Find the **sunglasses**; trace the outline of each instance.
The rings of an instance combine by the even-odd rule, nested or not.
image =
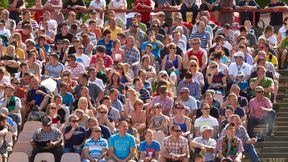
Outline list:
[[[180,92],[180,94],[187,94],[189,92]]]
[[[75,123],[79,121],[77,120],[71,120],[70,122],[71,122]]]
[[[108,112],[104,111],[106,112],[98,112],[101,114],[106,114]]]
[[[173,131],[180,133],[178,132],[181,132],[181,130],[179,129],[177,129]]]
[[[56,107],[52,107],[49,109],[58,109]]]
[[[158,107],[154,107],[154,108],[161,109],[161,106],[156,106]]]
[[[198,45],[200,43],[192,43],[192,45]]]
[[[98,133],[102,131],[100,130],[93,130],[93,132],[98,132]]]
[[[15,84],[15,82],[12,84],[20,85],[20,83],[16,82]]]
[[[190,66],[192,67],[196,67],[198,66],[194,64],[192,65]]]
[[[71,60],[66,60],[66,62],[71,62]]]
[[[43,127],[50,127],[52,125],[50,124],[48,125],[43,125]]]
[[[176,107],[175,109],[179,110],[183,110],[185,108],[183,107]]]
[[[201,108],[204,110],[210,110],[210,108]]]
[[[209,68],[215,69],[218,67],[216,66],[212,66]]]
[[[255,93],[264,93],[264,91],[258,91]]]

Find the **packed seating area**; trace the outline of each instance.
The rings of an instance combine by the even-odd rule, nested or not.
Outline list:
[[[9,0],[9,7],[0,10],[0,161],[11,162],[155,162],[240,162],[245,159],[252,162],[262,162],[254,145],[263,142],[269,137],[274,137],[274,127],[276,112],[273,108],[278,94],[279,82],[279,70],[287,71],[288,35],[288,18],[279,11],[288,9],[285,3],[278,0],[271,0],[265,8],[273,11],[270,15],[269,23],[262,29],[257,27],[260,21],[260,14],[254,10],[261,8],[255,0],[139,0],[132,1],[120,0],[93,0],[89,1],[77,0],[35,0],[35,6],[27,8],[25,0]],[[241,9],[246,12],[232,12]],[[131,13],[127,6],[132,8]]]

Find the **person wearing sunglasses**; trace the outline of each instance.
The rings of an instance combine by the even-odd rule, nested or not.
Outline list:
[[[201,135],[200,132],[200,127],[203,125],[207,125],[207,124],[214,129],[213,134],[213,138],[216,139],[217,139],[218,135],[218,130],[219,124],[217,119],[211,116],[210,117],[210,113],[211,109],[209,104],[207,103],[202,103],[200,107],[200,110],[202,114],[200,117],[195,120],[194,125],[194,135],[195,137],[199,137]]]
[[[213,89],[215,91],[220,92],[220,94],[224,96],[225,94],[225,88],[227,87],[226,80],[226,75],[221,72],[219,68],[219,64],[216,62],[212,61],[208,66],[206,74],[207,84],[208,87],[206,88]]]
[[[181,136],[182,132],[180,126],[178,125],[173,125],[171,128],[170,133],[171,135],[163,139],[162,146],[160,154],[161,156],[159,161],[162,162],[167,162],[165,161],[172,162],[170,161],[177,162],[187,162],[189,161],[188,156],[188,141],[185,137]]]
[[[62,138],[62,134],[59,129],[55,128],[51,126],[52,122],[52,119],[48,116],[43,116],[41,119],[42,127],[36,130],[33,135],[31,140],[30,143],[33,147],[33,148],[31,156],[31,159],[33,162],[36,154],[44,152],[48,152],[53,154],[55,159],[55,162],[60,162],[62,154],[63,154],[63,148],[62,143],[63,139]]]
[[[101,137],[101,129],[99,126],[95,126],[93,127],[92,128],[92,135],[90,139],[86,140],[86,141],[83,148],[83,157],[82,162],[105,162],[105,158],[108,151],[108,144],[107,140]]]
[[[85,137],[86,129],[82,126],[79,125],[79,119],[76,115],[72,115],[68,117],[69,126],[66,127],[64,133],[64,144],[65,142],[64,149],[64,153],[70,153],[68,152],[79,153],[81,156],[82,148],[82,147],[85,141],[84,142]]]
[[[234,52],[233,56],[235,60],[236,61],[230,64],[228,69],[229,81],[235,81],[238,73],[240,71],[244,73],[244,80],[249,80],[251,73],[251,66],[249,64],[245,63],[245,56],[243,52],[239,51],[235,53]]]
[[[258,86],[254,89],[256,93],[254,98],[250,100],[249,104],[250,116],[248,120],[248,133],[250,137],[255,137],[254,133],[253,129],[254,130],[255,125],[260,123],[267,124],[268,124],[268,130],[267,135],[269,136],[273,136],[272,129],[273,131],[273,127],[275,120],[276,114],[274,109],[273,111],[273,106],[269,98],[265,97],[265,90],[262,86]]]

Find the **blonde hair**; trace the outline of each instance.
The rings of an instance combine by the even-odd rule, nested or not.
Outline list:
[[[79,108],[77,109],[81,109],[80,106],[80,104],[84,103],[82,102],[87,102],[86,110],[87,108],[88,110],[88,104],[89,106],[88,101],[89,100],[85,97],[80,97],[78,101],[77,107]]]
[[[190,71],[192,64],[196,64],[197,66],[196,67],[196,71],[200,70],[199,69],[199,65],[197,61],[195,60],[190,60],[188,64],[188,71]]]

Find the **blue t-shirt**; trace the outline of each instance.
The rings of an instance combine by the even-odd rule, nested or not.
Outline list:
[[[109,140],[108,146],[114,148],[114,152],[117,157],[122,160],[123,160],[129,155],[131,147],[132,148],[136,148],[135,138],[131,135],[127,133],[126,134],[124,137],[121,137],[118,132],[117,134],[112,135],[110,139]]]
[[[84,141],[85,137],[85,128],[81,126],[78,126],[75,130],[72,136],[69,140],[65,140],[65,147],[73,147],[73,145],[79,145]],[[72,128],[73,127],[69,126],[65,128],[65,134],[69,132]]]
[[[154,158],[155,157],[155,153],[156,151],[160,151],[160,144],[156,141],[152,141],[152,143],[150,145],[146,142],[148,141],[144,141],[140,143],[139,151],[142,152],[144,151],[145,153],[145,157],[150,157]]]
[[[67,92],[66,95],[62,94],[61,94],[63,101],[62,103],[66,105],[66,106],[70,106],[68,105],[72,103],[73,104],[75,100],[73,95],[69,92]]]
[[[110,56],[112,56],[112,45],[113,41],[111,40],[107,43],[109,44],[105,44],[105,42],[102,38],[102,40],[99,40],[97,44],[98,45],[104,45],[106,48],[106,54]]]
[[[107,150],[108,148],[107,140],[102,138],[100,138],[100,139],[96,141],[92,138],[88,139],[85,142],[83,149],[88,149],[89,151],[89,155],[93,158],[97,158],[103,153],[102,150],[102,149],[106,148]]]
[[[155,58],[160,58],[160,49],[157,43],[155,42],[151,42],[147,41],[143,43],[141,49],[143,51],[147,50],[146,49],[146,47],[149,43],[150,44],[152,45],[152,49],[151,53],[153,54]],[[158,39],[157,42],[160,42]]]

